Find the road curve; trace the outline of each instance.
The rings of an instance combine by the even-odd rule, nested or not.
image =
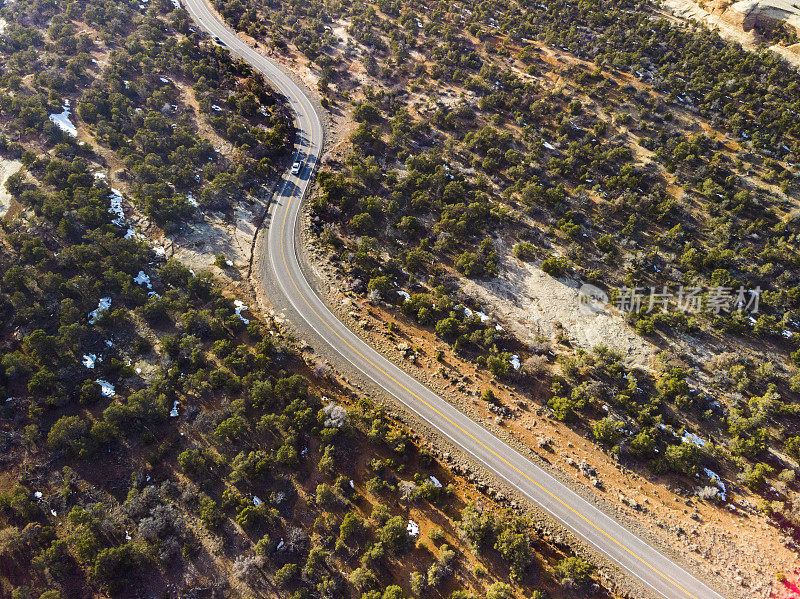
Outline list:
[[[301,202],[323,147],[324,132],[320,118],[306,91],[283,70],[239,39],[202,0],[182,0],[195,23],[224,43],[231,52],[243,59],[267,78],[276,90],[285,96],[295,115],[297,134],[297,159],[303,166],[297,177],[288,173],[284,177],[270,219],[262,277],[275,305],[284,308],[287,317],[317,349],[326,347],[426,422],[477,462],[546,511],[574,534],[651,590],[655,595],[673,599],[724,599],[655,548],[526,458],[377,352],[336,317],[312,288],[301,269],[297,249]]]

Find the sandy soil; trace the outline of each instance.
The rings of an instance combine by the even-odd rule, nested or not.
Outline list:
[[[0,159],[0,217],[5,216],[9,209],[13,199],[6,189],[5,184],[6,180],[12,175],[19,171],[22,166],[22,162],[15,160],[10,160]]]
[[[700,3],[690,0],[662,0],[662,5],[675,16],[683,20],[694,19],[718,31],[720,35],[726,39],[738,42],[748,49],[756,49],[760,44],[760,40],[750,24],[753,19],[760,17],[777,18],[777,20],[784,20],[800,29],[800,4],[792,0],[749,0],[733,3],[728,2]],[[778,45],[769,46],[771,49],[795,66],[800,67],[800,43],[789,47]]]
[[[488,281],[479,281],[464,279],[460,281],[465,292],[479,300],[487,313],[494,313],[503,327],[524,343],[532,343],[540,336],[550,337],[553,333],[555,323],[560,323],[564,328],[570,340],[587,350],[595,346],[603,344],[621,353],[627,362],[647,367],[657,348],[636,334],[620,315],[609,312],[585,313],[579,309],[578,292],[581,283],[571,280],[553,278],[536,266],[519,261],[507,252],[500,275]]]

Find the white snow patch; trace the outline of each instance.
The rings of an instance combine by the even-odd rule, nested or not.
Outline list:
[[[191,207],[198,207],[199,205],[197,201],[194,197],[192,193],[191,192],[187,194],[187,201]]]
[[[171,410],[169,416],[175,418],[173,417],[178,417],[179,413],[178,410],[179,402],[178,400],[174,400],[172,409]]]
[[[41,491],[36,491],[34,494],[35,498],[40,499],[42,498],[43,494]]]
[[[707,468],[704,468],[704,472],[713,483],[715,483],[719,490],[718,494],[720,498],[723,502],[727,500],[726,487],[720,476],[715,472]]]
[[[246,318],[241,315],[242,311],[247,309],[247,306],[243,302],[239,300],[235,300],[234,303],[235,309],[235,313],[240,319],[244,324],[249,325],[250,323],[249,319]]]
[[[94,369],[97,362],[102,360],[94,354],[84,354],[82,361],[83,365],[88,369]]]
[[[554,150],[556,149],[553,145],[548,142],[544,141],[543,144],[544,147],[549,150]]]
[[[409,301],[410,299],[410,295],[408,292],[401,290],[397,290],[397,294],[402,297],[405,301]]]
[[[258,507],[262,502],[262,500],[257,496],[253,496],[253,502],[254,506]]]
[[[682,442],[692,444],[698,447],[704,447],[707,442],[706,440],[693,433],[689,432],[685,432],[682,438]]]
[[[113,397],[115,394],[115,386],[109,382],[102,379],[97,379],[96,381],[101,387],[101,392],[103,396],[108,397]]]
[[[58,128],[72,137],[77,137],[77,130],[74,124],[70,120],[71,109],[70,106],[70,102],[67,98],[64,102],[61,113],[53,113],[49,115],[49,120],[55,124]]]
[[[109,197],[110,205],[108,212],[117,216],[112,221],[112,223],[118,226],[123,226],[125,220],[124,216],[124,212],[122,208],[122,194],[119,190],[112,188],[111,193]]]
[[[419,525],[414,521],[409,519],[407,526],[407,531],[410,536],[415,537],[419,535]]]
[[[152,286],[150,278],[144,271],[140,270],[137,276],[132,280],[137,284],[146,286],[148,289],[152,289]]]
[[[430,482],[437,488],[441,488],[442,486],[441,482],[434,476],[430,474],[429,478]]]
[[[515,370],[519,370],[521,365],[518,355],[513,355],[510,359],[509,361]]]
[[[277,545],[275,550],[279,550],[283,548],[284,544],[285,544],[283,539],[281,539]]]
[[[491,318],[483,312],[477,310],[476,314],[482,322],[486,322]]]
[[[94,324],[99,316],[110,308],[111,304],[111,297],[104,297],[99,300],[98,307],[94,310],[88,314],[90,324]]]

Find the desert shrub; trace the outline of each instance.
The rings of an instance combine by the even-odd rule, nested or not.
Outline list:
[[[586,584],[590,580],[590,576],[594,569],[593,565],[582,558],[578,557],[569,557],[561,560],[557,565],[555,569],[555,573],[562,583],[569,580],[578,585]]]
[[[527,570],[534,560],[527,534],[522,527],[521,523],[517,522],[508,522],[503,525],[495,543],[495,548],[510,565],[512,578],[515,580],[521,580]]]
[[[360,591],[364,592],[377,587],[378,583],[377,577],[375,575],[369,568],[363,567],[358,567],[350,574],[350,582]]]
[[[299,565],[292,563],[288,563],[275,572],[275,582],[279,587],[288,588],[299,575]]]
[[[668,469],[687,476],[693,476],[698,468],[700,453],[699,448],[693,444],[689,443],[679,443],[681,444],[669,445],[664,452],[664,461]]]
[[[50,448],[54,450],[64,449],[75,455],[81,452],[86,447],[87,435],[89,428],[89,424],[79,416],[64,416],[54,423],[49,432],[47,438],[47,443]]]
[[[216,501],[206,496],[200,500],[200,517],[203,524],[210,529],[216,529],[220,527],[224,519],[224,516],[219,507]]]
[[[746,487],[755,492],[760,492],[767,486],[767,477],[774,474],[774,469],[768,465],[763,463],[759,463],[751,466],[748,466],[740,476],[742,482]]]
[[[461,530],[468,542],[478,551],[485,549],[491,545],[495,531],[495,521],[492,514],[477,507],[474,503],[469,503],[462,511],[460,525]]]
[[[543,261],[541,267],[544,272],[551,276],[556,278],[564,276],[569,270],[571,266],[570,260],[565,257],[561,257],[551,256]]]
[[[531,242],[520,242],[513,247],[513,256],[521,261],[530,262],[536,259],[536,248]]]
[[[610,447],[617,444],[622,437],[621,422],[611,417],[606,417],[595,422],[592,426],[592,434],[596,441],[607,447]]]
[[[101,584],[106,586],[113,591],[118,591],[131,581],[142,575],[148,562],[147,555],[144,548],[134,543],[129,542],[119,546],[103,549],[98,554],[92,570],[93,578]]]
[[[511,586],[502,582],[495,582],[487,589],[486,599],[513,599],[515,595]]]
[[[404,551],[408,546],[412,539],[407,530],[407,524],[405,520],[399,516],[391,518],[380,528],[375,533],[376,540],[384,545],[389,550],[398,553]]]

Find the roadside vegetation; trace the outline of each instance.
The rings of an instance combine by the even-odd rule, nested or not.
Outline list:
[[[559,547],[534,519],[499,507],[463,487],[384,409],[336,384],[323,364],[306,365],[288,339],[246,310],[209,272],[194,272],[153,244],[140,227],[149,220],[157,229],[189,226],[202,210],[228,213],[288,163],[293,132],[283,103],[260,77],[192,27],[185,11],[169,1],[103,3],[92,0],[47,3],[19,0],[0,10],[8,25],[0,37],[0,158],[23,165],[5,184],[13,201],[0,230],[0,485],[0,594],[18,599],[37,598],[161,596],[172,592],[213,596],[402,598],[407,597],[610,597],[598,584],[594,566]]]
[[[754,491],[760,496],[758,506],[780,529],[797,531],[800,500],[794,474],[798,463],[800,376],[800,284],[799,242],[800,75],[771,52],[750,53],[703,28],[669,23],[650,2],[390,2],[264,2],[249,0],[216,4],[231,23],[284,53],[295,47],[317,75],[324,105],[353,113],[348,150],[319,175],[311,222],[351,290],[394,308],[407,324],[430,329],[461,354],[586,435],[624,463],[655,475],[680,475],[684,487],[708,501],[724,503]],[[653,342],[659,353],[647,369],[625,364],[624,357],[606,347],[576,348],[563,328],[534,344],[524,344],[478,312],[484,308],[463,291],[465,279],[492,281],[515,259],[554,277],[599,285],[614,299],[626,288],[700,287],[707,303],[714,288],[762,290],[758,313],[728,308],[698,313],[641,309],[625,316],[633,331]]]

